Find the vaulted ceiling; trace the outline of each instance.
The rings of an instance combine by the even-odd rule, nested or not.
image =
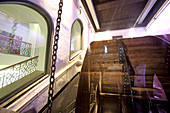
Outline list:
[[[129,28],[133,27],[137,27],[146,26],[148,23],[166,0],[153,0],[157,2],[155,2],[155,3],[145,18],[143,22],[139,24],[138,22],[142,12],[147,5],[148,1],[153,1],[151,0],[92,0],[92,2],[97,18],[100,28],[97,29],[94,18],[93,19],[92,14],[88,5],[88,0],[81,0],[91,21],[93,25],[93,26],[97,32],[111,30],[116,30]]]

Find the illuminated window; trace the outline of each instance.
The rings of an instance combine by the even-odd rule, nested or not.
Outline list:
[[[80,51],[81,49],[82,51],[82,35],[83,29],[82,22],[78,19],[76,20],[75,20],[72,26],[71,33],[71,50],[70,54],[71,58],[70,56],[71,59],[75,57]]]
[[[47,68],[46,64],[48,51],[49,45],[47,45],[47,42],[49,42],[51,38],[51,34],[52,30],[49,26],[53,27],[51,21],[48,16],[42,16],[46,13],[45,12],[35,6],[37,9],[35,10],[19,3],[13,4],[15,3],[9,4],[6,3],[4,4],[0,2],[0,93],[0,100],[4,100],[1,98],[3,98],[7,95],[13,92],[17,93],[17,91],[21,90],[26,84],[29,85],[41,77],[47,72]]]

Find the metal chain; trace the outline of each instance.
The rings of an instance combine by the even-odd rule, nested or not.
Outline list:
[[[60,0],[59,5],[58,16],[56,20],[56,25],[54,39],[53,50],[52,61],[51,70],[50,81],[49,88],[48,97],[48,101],[47,105],[48,105],[47,113],[51,113],[52,103],[53,105],[53,99],[52,101],[53,97],[54,87],[53,88],[55,79],[54,77],[56,68],[57,53],[58,47],[59,33],[60,29],[61,17],[62,12],[63,0]]]

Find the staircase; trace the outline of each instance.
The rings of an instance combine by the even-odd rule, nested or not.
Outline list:
[[[110,40],[104,41],[92,42],[87,50],[82,69],[79,82],[78,93],[76,103],[76,107],[75,111],[78,113],[134,113],[138,112],[142,113],[168,111],[167,103],[169,103],[169,97],[170,91],[167,90],[170,85],[169,81],[170,77],[168,76],[169,72],[169,45],[161,40],[154,37],[142,37],[142,38]],[[164,81],[164,83],[161,82]]]
[[[87,51],[82,70],[79,85],[76,112],[81,113],[86,113],[90,112],[93,113],[97,112],[102,113],[114,112],[116,113],[122,110],[122,105],[127,104],[131,104],[131,101],[127,102],[126,100],[130,98],[131,98],[131,90],[130,85],[131,85],[129,80],[127,68],[125,60],[126,56],[123,57],[124,49],[122,45],[121,44],[119,48],[119,41],[115,40],[108,40],[110,41],[106,41],[92,42]],[[127,108],[124,108],[124,111],[127,111]]]

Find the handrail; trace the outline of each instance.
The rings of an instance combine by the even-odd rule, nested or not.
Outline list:
[[[34,70],[35,72],[37,67],[38,61],[38,56],[31,58],[26,60],[10,66],[6,67],[2,69],[0,69],[0,88],[4,87],[24,77],[25,76],[30,74],[34,72]]]
[[[0,71],[10,68],[23,63],[28,61],[39,57],[40,56],[36,56],[31,58],[20,62],[7,67],[0,69]]]
[[[0,35],[1,36],[7,38],[8,38],[12,40],[16,40],[17,41],[26,43],[32,45],[32,44],[27,42],[15,39],[11,39],[12,38],[1,34]]]

